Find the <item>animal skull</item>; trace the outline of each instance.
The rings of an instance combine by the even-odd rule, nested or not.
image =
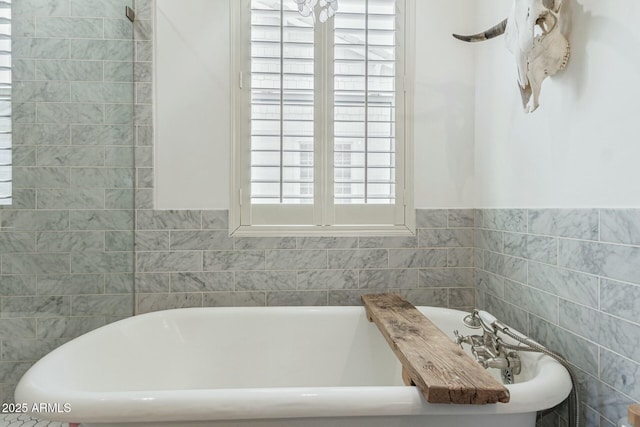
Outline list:
[[[485,32],[470,36],[461,36],[454,33],[454,37],[467,42],[477,42],[487,40],[505,34],[507,48],[514,54],[517,63],[518,77],[518,82],[524,108],[526,112],[533,112],[539,105],[539,96],[542,83],[546,77],[551,76],[566,67],[570,54],[570,48],[568,40],[569,25],[568,0],[514,0],[512,9],[508,18]]]

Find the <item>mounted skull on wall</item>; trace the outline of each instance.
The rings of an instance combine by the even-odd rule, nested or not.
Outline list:
[[[477,42],[487,40],[505,34],[507,47],[514,55],[517,61],[518,81],[524,108],[526,112],[532,112],[539,106],[539,96],[542,83],[545,78],[553,75],[566,67],[570,54],[570,48],[568,40],[569,24],[569,8],[567,4],[570,0],[514,0],[512,9],[508,18],[484,32],[469,36],[453,35],[458,39],[468,42]]]

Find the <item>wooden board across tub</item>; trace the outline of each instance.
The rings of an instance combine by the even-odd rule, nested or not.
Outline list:
[[[409,383],[418,387],[429,403],[485,404],[501,402],[505,403],[509,401],[509,390],[468,355],[415,307],[399,295],[393,294],[362,295],[368,320],[374,322],[402,364],[405,384]]]

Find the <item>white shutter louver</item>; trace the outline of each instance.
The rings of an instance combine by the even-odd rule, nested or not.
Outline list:
[[[394,0],[341,0],[339,10],[335,17],[334,50],[334,204],[393,204],[395,200],[395,144],[396,90],[395,86],[396,72],[396,6]]]
[[[312,17],[301,17],[294,1],[251,0],[251,204],[313,204],[314,187],[314,30]]]
[[[12,202],[12,146],[11,142],[12,138],[11,113],[12,115],[11,96],[12,79],[11,74],[11,0],[0,1],[0,205],[10,205]]]

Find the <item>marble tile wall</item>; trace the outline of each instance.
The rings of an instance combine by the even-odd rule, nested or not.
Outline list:
[[[136,274],[137,308],[140,313],[170,308],[212,306],[359,305],[361,294],[393,291],[404,295],[415,304],[462,308],[469,308],[474,306],[474,272],[473,267],[474,221],[473,210],[418,210],[417,217],[419,232],[415,237],[318,237],[232,238],[228,237],[227,211],[172,211],[138,210],[136,229]]]
[[[586,426],[614,426],[620,417],[625,416],[627,404],[640,401],[640,210],[630,209],[502,209],[504,210],[476,210],[476,280],[477,304],[513,326],[567,357],[575,367],[581,387]],[[541,425],[565,425],[566,414],[559,412],[548,416]]]
[[[0,400],[12,400],[14,385],[28,368],[43,355],[72,338],[111,321],[133,314],[133,211],[134,157],[133,104],[133,57],[132,24],[123,17],[127,0],[12,0],[13,83],[14,205],[0,209]]]

